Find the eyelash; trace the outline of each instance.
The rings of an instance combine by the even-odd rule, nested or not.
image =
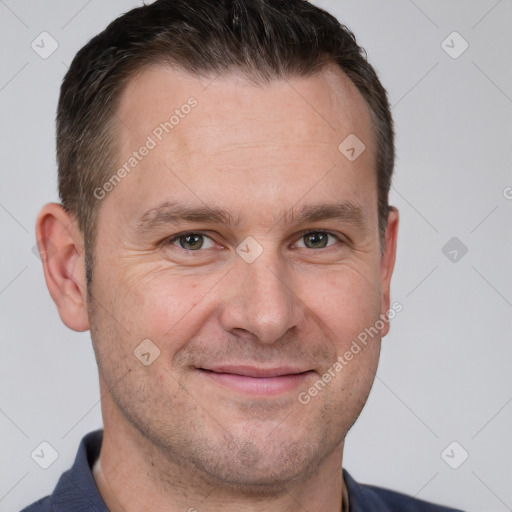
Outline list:
[[[201,249],[195,250],[189,250],[174,244],[176,242],[182,237],[189,235],[200,235],[212,239],[207,233],[200,231],[186,231],[188,232],[183,232],[166,239],[162,243],[166,246],[174,246],[188,253],[202,252]],[[314,234],[319,233],[326,234],[334,238],[338,242],[345,243],[340,237],[333,233],[329,231],[319,230],[308,230],[301,233],[297,240],[299,240],[310,234]],[[333,245],[329,245],[320,249],[327,249]],[[319,249],[305,248],[314,251],[318,251]]]

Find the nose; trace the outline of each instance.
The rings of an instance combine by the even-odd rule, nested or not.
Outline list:
[[[237,261],[235,270],[230,273],[229,280],[224,285],[224,297],[220,320],[224,330],[233,334],[241,335],[250,333],[257,338],[260,343],[271,344],[283,337],[288,331],[301,323],[304,318],[304,311],[302,302],[296,292],[289,272],[286,268],[284,263],[266,251],[255,261],[249,264],[241,259]]]

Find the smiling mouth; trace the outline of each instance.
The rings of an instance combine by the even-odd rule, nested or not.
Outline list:
[[[290,367],[262,368],[257,368],[249,366],[223,366],[209,369],[203,368],[197,368],[209,380],[225,388],[251,395],[268,396],[272,396],[291,391],[303,384],[305,380],[315,373],[313,370],[302,370]]]

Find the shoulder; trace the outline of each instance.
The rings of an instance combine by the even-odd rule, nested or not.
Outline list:
[[[351,512],[394,512],[399,509],[402,512],[462,512],[461,510],[455,509],[418,499],[412,496],[391,490],[372,485],[360,484],[355,481],[346,470],[343,470],[344,478],[348,489],[350,509]]]
[[[455,509],[418,499],[409,495],[371,485],[364,485],[362,486],[367,494],[373,494],[377,497],[391,509],[395,510],[395,507],[400,506],[401,512],[463,512],[458,509]]]
[[[98,456],[101,448],[103,431],[99,430],[89,433],[83,437],[72,467],[62,473],[52,493],[24,508],[21,512],[67,512],[71,511],[78,512],[108,512],[106,507],[98,491],[93,477],[91,468]]]
[[[51,510],[50,500],[50,496],[45,496],[47,497],[42,498],[23,509],[19,512],[50,512]]]

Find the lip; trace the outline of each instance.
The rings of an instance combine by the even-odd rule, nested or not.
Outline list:
[[[250,366],[220,366],[211,368],[198,368],[205,377],[214,382],[230,389],[236,391],[251,395],[268,396],[272,396],[291,391],[301,385],[310,375],[314,373],[312,370],[303,370],[292,367],[259,368]]]

